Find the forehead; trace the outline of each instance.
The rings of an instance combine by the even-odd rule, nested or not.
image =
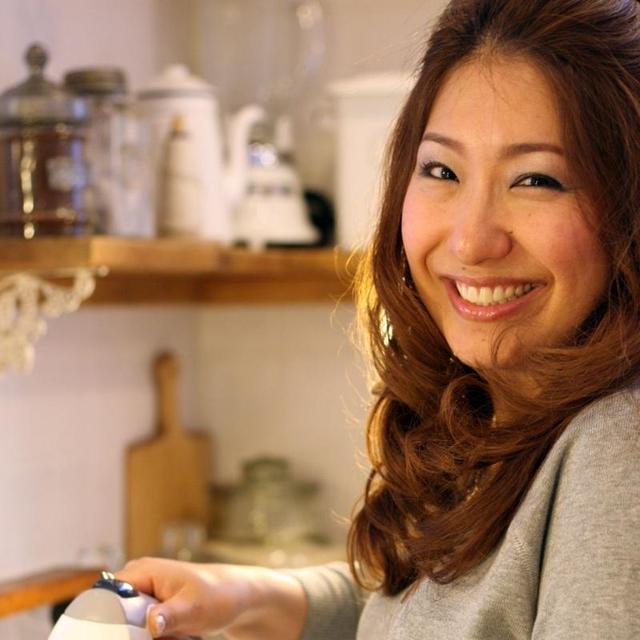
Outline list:
[[[561,133],[559,111],[552,89],[544,75],[533,63],[521,58],[506,59],[502,58],[493,59],[479,58],[465,63],[451,71],[437,95],[427,123],[427,129],[467,142],[499,145],[525,141],[550,142],[561,145]]]

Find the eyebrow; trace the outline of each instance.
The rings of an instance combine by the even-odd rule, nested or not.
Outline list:
[[[506,146],[502,151],[502,156],[508,158],[535,152],[550,152],[564,157],[564,150],[559,146],[551,143],[535,142],[524,142]],[[461,155],[465,155],[465,148],[462,143],[447,136],[433,132],[427,132],[423,137],[422,141],[432,141],[452,149]]]

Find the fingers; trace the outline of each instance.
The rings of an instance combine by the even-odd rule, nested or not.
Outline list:
[[[124,568],[116,573],[116,578],[128,582],[140,591],[154,597],[159,602],[151,605],[147,611],[147,627],[154,638],[163,638],[201,633],[204,629],[211,630],[224,628],[234,621],[250,601],[247,595],[252,580],[237,568],[232,570],[224,565],[201,565],[166,559],[143,558],[127,563]]]
[[[133,585],[137,590],[150,595],[155,595],[154,580],[154,572],[148,570],[148,565],[158,560],[150,558],[141,558],[127,562],[125,566],[114,574],[117,579]]]
[[[150,606],[147,612],[147,627],[154,638],[169,636],[184,636],[201,629],[204,625],[200,608],[193,598],[189,597],[184,593],[180,593],[160,604]]]
[[[147,609],[147,627],[154,638],[164,637],[163,635],[167,630],[167,625],[165,616],[159,607],[152,606]]]
[[[194,615],[197,611],[198,593],[189,593],[194,590],[188,586],[193,580],[193,569],[185,570],[184,563],[172,560],[157,558],[140,558],[129,562],[115,574],[116,578],[130,583],[139,591],[153,596],[162,602],[150,606],[147,610],[147,627],[154,638],[166,638],[183,634],[199,620]]]

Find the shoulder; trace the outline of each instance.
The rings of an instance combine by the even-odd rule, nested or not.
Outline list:
[[[640,470],[639,460],[640,452],[640,381],[631,386],[596,401],[584,408],[570,423],[552,450],[560,463],[563,475],[591,468],[595,470],[602,466],[612,469],[633,467]]]
[[[537,615],[533,638],[555,637],[585,639],[609,637],[636,638],[640,628],[637,605],[640,600],[640,547],[637,543],[637,532],[640,526],[640,387],[635,385],[590,404],[574,418],[549,454],[541,469],[547,480],[544,511],[537,534],[537,564],[540,568]]]
[[[636,384],[592,403],[580,412],[571,422],[548,455],[540,471],[544,479],[543,484],[546,488],[547,536],[563,538],[570,536],[602,538],[619,535],[621,544],[629,544],[640,522],[640,412],[640,385]]]
[[[640,524],[640,409],[640,385],[634,385],[593,402],[576,415],[548,453],[510,527],[511,531],[537,557],[542,550],[541,545],[545,539],[587,535],[600,535],[608,530],[612,520],[626,521],[625,530],[630,531]]]

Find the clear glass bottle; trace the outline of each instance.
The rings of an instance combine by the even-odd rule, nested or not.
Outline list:
[[[102,230],[110,235],[139,236],[152,235],[151,206],[149,195],[149,170],[145,158],[146,136],[145,129],[137,113],[133,99],[128,92],[126,75],[122,69],[111,67],[76,68],[67,72],[64,79],[65,88],[70,92],[85,99],[89,108],[90,122],[88,141],[88,153],[92,170],[92,180],[96,187]]]

